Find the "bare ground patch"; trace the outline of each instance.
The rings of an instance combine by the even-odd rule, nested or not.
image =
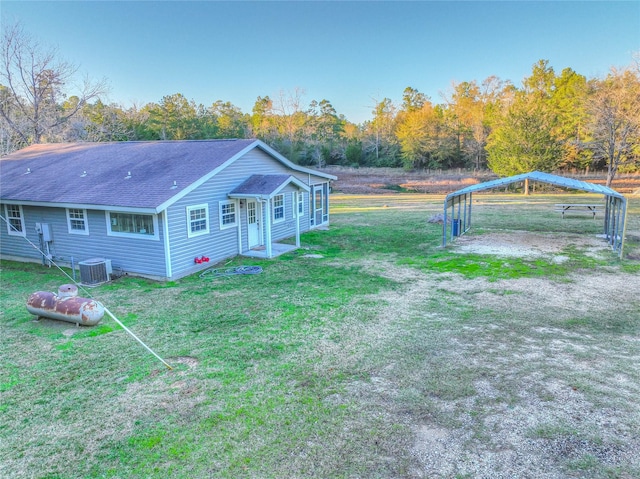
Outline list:
[[[636,334],[640,315],[640,282],[637,275],[591,270],[556,279],[526,278],[490,282],[483,278],[468,280],[454,274],[430,274],[395,265],[392,258],[366,258],[358,265],[397,282],[402,286],[371,298],[375,316],[368,321],[353,321],[339,331],[343,338],[339,344],[328,340],[317,344],[317,367],[320,372],[330,359],[335,368],[364,363],[371,372],[369,379],[354,381],[344,393],[327,399],[339,403],[357,402],[372,415],[406,426],[406,436],[394,438],[395,449],[408,448],[407,478],[494,478],[639,477],[640,464],[640,342]],[[553,258],[571,244],[594,255],[610,254],[607,244],[597,237],[500,232],[460,238],[455,247],[459,252]],[[386,363],[370,364],[366,359],[371,351],[385,351]],[[414,351],[413,362],[407,364],[407,351]],[[455,319],[460,311],[467,311],[465,320]]]
[[[464,235],[457,238],[453,245],[454,250],[464,254],[469,253],[486,254],[509,257],[553,257],[555,261],[560,262],[565,260],[566,256],[562,254],[563,250],[569,246],[584,249],[588,255],[599,256],[611,251],[604,239],[595,235],[591,235],[563,233],[562,235],[552,234],[535,233],[524,231],[498,231],[494,232],[487,232],[477,235]]]

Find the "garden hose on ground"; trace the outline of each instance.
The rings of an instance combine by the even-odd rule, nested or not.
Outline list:
[[[200,273],[200,278],[213,277],[211,278],[224,277],[229,277],[235,275],[242,275],[249,274],[247,275],[258,274],[263,271],[262,267],[258,266],[240,266],[233,268],[218,268],[220,269],[212,268],[208,269]]]

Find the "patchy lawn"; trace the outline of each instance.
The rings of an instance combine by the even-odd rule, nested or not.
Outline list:
[[[446,249],[440,248],[442,226],[425,221],[442,208],[442,197],[411,195],[334,196],[331,229],[303,234],[303,249],[268,262],[235,258],[227,267],[254,264],[263,267],[263,274],[213,279],[196,276],[165,284],[127,277],[88,291],[174,367],[170,371],[107,318],[92,329],[49,320],[34,321],[24,306],[28,295],[35,290],[54,291],[68,279],[42,266],[2,262],[0,300],[0,477],[23,478],[316,478],[512,478],[640,478],[640,266],[633,258],[621,262],[597,236],[602,224],[582,216],[563,220],[551,210],[558,197],[536,196],[523,203],[513,196],[485,196],[474,209],[474,229]],[[640,237],[639,205],[631,204],[628,233]],[[638,245],[631,241],[628,253],[633,255]]]

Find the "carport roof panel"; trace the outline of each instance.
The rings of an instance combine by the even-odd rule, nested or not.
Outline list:
[[[494,180],[469,186],[449,194],[446,198],[447,203],[453,197],[484,190],[495,188],[509,184],[526,180],[527,179],[547,183],[566,188],[582,190],[587,192],[620,198],[624,196],[610,188],[600,185],[574,179],[537,171],[531,172],[504,178]]]

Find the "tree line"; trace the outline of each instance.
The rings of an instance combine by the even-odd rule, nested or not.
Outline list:
[[[567,67],[558,74],[547,60],[538,60],[520,87],[494,76],[479,82],[475,80],[453,84],[437,103],[413,87],[404,88],[400,104],[386,98],[374,100],[370,119],[358,125],[350,122],[326,99],[304,103],[302,89],[257,98],[251,112],[245,112],[228,101],[217,100],[210,105],[197,104],[179,92],[165,96],[157,102],[126,108],[114,103],[106,104],[101,100],[106,92],[106,81],[93,82],[86,80],[70,95],[68,86],[78,71],[73,65],[59,59],[54,50],[43,48],[17,24],[3,28],[0,80],[0,155],[35,143],[50,142],[152,140],[186,140],[232,138],[259,138],[296,163],[320,167],[327,165],[402,167],[407,169],[488,168],[502,177],[536,169],[540,171],[606,169],[608,185],[619,171],[639,171],[640,165],[640,57],[624,68],[612,68],[604,78],[588,78]]]

